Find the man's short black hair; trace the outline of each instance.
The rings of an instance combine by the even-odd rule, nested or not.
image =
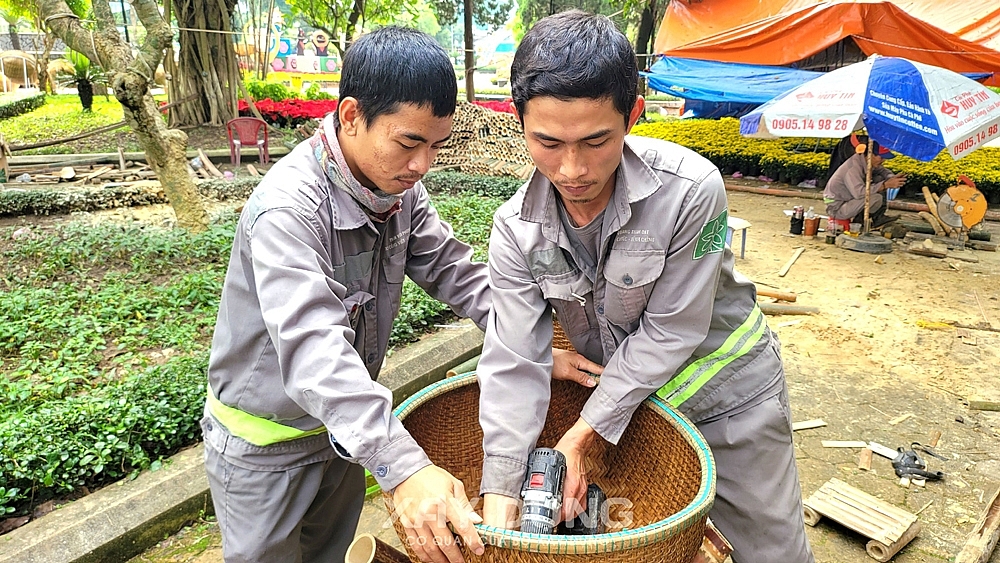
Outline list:
[[[525,34],[515,54],[511,69],[512,99],[523,121],[526,103],[535,97],[553,97],[566,101],[580,98],[599,99],[611,98],[617,110],[625,116],[626,122],[635,103],[638,91],[638,69],[634,50],[628,40],[615,26],[608,17],[571,10],[541,19]]]
[[[435,117],[446,117],[454,114],[457,100],[457,83],[453,66],[445,50],[430,36],[417,30],[393,26],[389,26],[368,33],[356,41],[347,51],[344,58],[339,89],[340,101],[349,96],[357,99],[360,113],[366,126],[370,126],[378,116],[397,112],[401,104],[410,103],[422,107],[430,106]]]

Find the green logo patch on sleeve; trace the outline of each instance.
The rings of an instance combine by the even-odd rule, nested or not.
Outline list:
[[[694,252],[693,259],[700,259],[708,254],[723,252],[725,245],[728,213],[725,208],[719,215],[707,222],[701,231]]]

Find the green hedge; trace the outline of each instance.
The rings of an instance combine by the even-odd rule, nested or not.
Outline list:
[[[207,352],[194,357],[182,357],[131,375],[120,382],[97,389],[88,394],[48,402],[6,417],[0,424],[0,514],[12,513],[61,495],[73,493],[83,487],[93,487],[126,477],[134,477],[141,469],[158,467],[158,460],[199,439],[198,423],[204,406],[206,387]]]
[[[74,212],[88,212],[105,209],[169,203],[157,181],[150,181],[127,185],[75,187],[69,185],[41,188],[32,187],[30,183],[21,188],[14,182],[5,189],[0,189],[0,216],[66,214]],[[246,199],[260,180],[260,177],[241,177],[233,180],[211,179],[198,182],[197,186],[200,194],[204,197],[218,201]]]
[[[672,141],[692,149],[709,159],[727,175],[739,170],[744,176],[764,175],[783,182],[794,184],[811,179],[822,180],[828,168],[830,153],[838,140],[786,138],[774,140],[750,139],[739,135],[739,121],[733,117],[717,120],[677,120],[661,123],[639,124],[631,133]],[[931,162],[922,162],[900,155],[886,163],[886,167],[894,171],[907,174],[908,180],[903,189],[904,193],[918,193],[923,185],[939,192],[955,184],[960,173],[969,176],[993,203],[1000,200],[1000,149],[987,147],[978,150],[961,160],[955,162],[945,151]]]
[[[72,496],[84,487],[92,488],[136,475],[142,469],[159,467],[160,459],[200,440],[199,420],[204,406],[209,341],[236,223],[236,215],[228,214],[204,233],[102,224],[91,226],[75,223],[50,229],[34,228],[29,235],[13,239],[14,226],[0,229],[0,240],[8,241],[0,251],[0,515],[25,513],[48,499]],[[484,258],[493,212],[504,198],[481,196],[477,193],[507,192],[516,187],[502,179],[483,179],[462,175],[437,175],[438,184],[461,194],[437,193],[431,199],[443,218],[453,224],[458,237],[472,244],[477,258]],[[449,317],[449,309],[407,279],[400,311],[390,336],[390,346],[404,346]]]
[[[524,184],[523,180],[511,177],[477,176],[454,171],[441,171],[427,174],[422,181],[429,192],[454,195],[471,194],[505,200],[509,198]]]
[[[38,94],[16,97],[12,99],[0,98],[0,119],[11,118],[34,110],[45,104],[46,96],[43,92]]]

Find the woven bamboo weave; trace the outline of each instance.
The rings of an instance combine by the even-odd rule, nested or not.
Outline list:
[[[626,499],[632,506],[619,505],[610,511],[610,521],[625,524],[609,528],[609,533],[589,536],[538,535],[477,525],[484,542],[491,546],[479,557],[463,549],[467,561],[479,563],[568,563],[597,561],[631,563],[689,562],[702,544],[706,518],[715,496],[715,470],[709,447],[690,421],[653,397],[639,407],[619,444],[595,448],[587,462],[587,479],[602,486],[608,498]],[[449,378],[421,391],[398,407],[395,413],[432,460],[462,481],[470,499],[478,496],[482,467],[482,433],[479,423],[479,387],[474,373]],[[537,447],[552,447],[575,422],[592,390],[570,382],[553,381],[550,407]],[[407,537],[397,520],[396,531],[405,546]],[[393,509],[390,495],[382,495],[391,513]],[[406,550],[413,561],[418,561],[408,545]],[[630,513],[631,523],[624,519]]]
[[[561,326],[557,320],[553,317],[553,342],[552,346],[557,349],[575,351],[575,349]]]

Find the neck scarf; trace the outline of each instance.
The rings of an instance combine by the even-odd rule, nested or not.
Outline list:
[[[337,138],[333,122],[335,115],[332,113],[326,116],[310,141],[315,157],[332,183],[339,189],[343,190],[362,206],[374,219],[384,222],[400,209],[402,196],[388,194],[376,188],[370,189],[364,186],[355,178],[347,164]]]

